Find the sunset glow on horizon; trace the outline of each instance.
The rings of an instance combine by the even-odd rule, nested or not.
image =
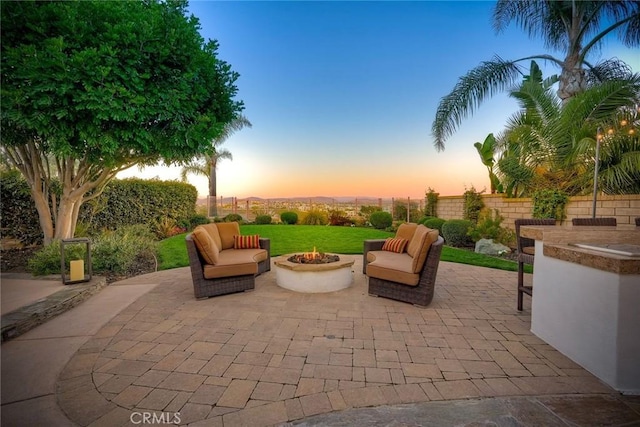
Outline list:
[[[532,40],[513,25],[497,36],[492,27],[492,9],[496,2],[473,1],[375,2],[224,2],[192,1],[188,9],[200,20],[202,37],[220,41],[219,57],[239,73],[237,98],[245,103],[244,114],[253,125],[234,133],[222,146],[233,154],[233,160],[221,160],[217,170],[217,195],[227,197],[285,198],[323,196],[328,197],[422,198],[430,187],[442,196],[459,195],[472,186],[478,191],[489,190],[488,174],[473,144],[503,130],[508,119],[518,108],[516,101],[503,94],[484,102],[447,141],[443,153],[434,149],[431,128],[439,100],[453,89],[459,77],[495,55],[510,60],[543,53],[564,54],[549,51],[540,40]],[[611,38],[590,61],[594,63],[614,56],[626,62],[637,72],[640,68],[640,57]],[[179,180],[180,167],[157,167],[140,170],[133,168],[119,174],[118,178],[135,177]],[[208,179],[189,175],[189,182],[196,186],[201,197],[208,195]],[[559,73],[558,69],[539,61],[544,77]],[[528,71],[529,63],[522,63],[523,71]]]

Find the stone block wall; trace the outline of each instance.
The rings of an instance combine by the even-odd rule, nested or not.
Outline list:
[[[599,195],[596,202],[596,217],[615,217],[618,224],[635,224],[635,217],[640,217],[640,195]],[[527,218],[532,216],[533,207],[531,198],[522,198],[514,199],[506,198],[501,195],[482,195],[486,208],[497,209],[504,218],[503,225],[513,228],[515,219],[520,218]],[[445,219],[459,219],[463,217],[463,196],[443,196],[438,198],[438,217]],[[592,217],[592,196],[575,196],[570,198],[566,208],[566,222],[571,222],[572,218],[579,217]]]

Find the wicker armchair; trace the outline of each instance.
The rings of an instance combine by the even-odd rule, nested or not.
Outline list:
[[[600,218],[572,218],[572,226],[617,226],[617,221],[615,217],[602,217]]]
[[[532,239],[522,237],[520,233],[520,227],[527,225],[555,225],[556,221],[555,219],[516,219],[515,224],[517,247],[518,271],[517,296],[517,307],[518,311],[523,311],[523,294],[525,293],[532,297],[533,290],[531,286],[525,286],[524,281],[524,264],[529,264],[533,265],[534,261],[535,247],[535,241]]]
[[[419,306],[426,306],[430,304],[434,296],[434,291],[437,272],[444,240],[440,235],[436,242],[432,243],[430,247],[422,269],[420,272],[420,278],[417,286],[411,286],[395,282],[372,277],[368,277],[368,293],[371,295],[384,297],[409,303]],[[364,244],[364,267],[366,270],[367,260],[367,252],[372,251],[381,250],[385,240],[366,240]]]
[[[261,249],[265,249],[268,254],[267,259],[258,263],[258,270],[257,274],[246,275],[208,279],[204,277],[204,268],[205,262],[202,256],[199,252],[191,235],[189,233],[186,237],[186,243],[194,289],[194,294],[196,298],[205,298],[232,293],[255,289],[255,276],[270,270],[270,239],[263,238],[259,239]]]

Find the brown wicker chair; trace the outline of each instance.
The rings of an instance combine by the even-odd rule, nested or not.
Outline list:
[[[635,225],[638,227],[640,227],[640,217],[636,217],[635,220]]]
[[[534,253],[535,241],[529,238],[525,238],[520,235],[520,227],[527,225],[555,225],[556,221],[555,219],[540,219],[529,218],[525,219],[515,219],[515,226],[517,245],[518,274],[517,293],[517,307],[518,311],[523,311],[523,295],[525,293],[532,297],[533,290],[531,286],[525,286],[524,281],[524,264],[529,264],[533,265],[534,261]]]
[[[440,235],[436,242],[432,243],[429,249],[426,260],[420,273],[420,280],[416,286],[412,286],[376,278],[372,277],[368,277],[368,294],[377,296],[384,297],[409,303],[420,306],[426,306],[430,304],[434,296],[435,282],[442,249],[444,240]],[[381,250],[385,240],[366,240],[364,243],[364,264],[366,269],[367,259],[367,252],[372,251]]]
[[[602,217],[600,218],[572,218],[572,226],[617,226],[617,221],[615,217]]]
[[[205,262],[197,248],[190,233],[186,237],[187,254],[188,253],[194,289],[194,294],[196,298],[205,298],[237,292],[255,289],[255,276],[270,270],[270,239],[262,238],[259,239],[261,248],[266,250],[268,254],[267,259],[258,263],[258,273],[255,275],[248,275],[210,279],[205,278],[203,269]]]

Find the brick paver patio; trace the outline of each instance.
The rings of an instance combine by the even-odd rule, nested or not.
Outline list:
[[[360,256],[354,256],[354,283],[350,289],[328,294],[299,294],[277,287],[274,270],[257,278],[255,291],[202,300],[194,299],[189,269],[185,268],[151,274],[118,283],[161,283],[152,291],[141,297],[107,324],[77,352],[61,374],[57,389],[58,401],[69,418],[81,425],[130,425],[131,412],[179,413],[182,424],[203,421],[203,425],[273,425],[338,410],[382,405],[482,397],[615,393],[611,388],[530,333],[530,299],[526,298],[524,312],[516,312],[516,273],[443,262],[439,270],[434,301],[427,309],[368,295]]]

